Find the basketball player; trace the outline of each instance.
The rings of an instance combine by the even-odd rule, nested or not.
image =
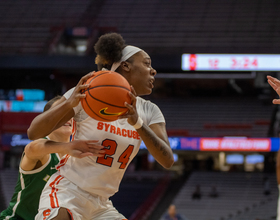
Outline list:
[[[78,159],[71,157],[66,157],[64,163],[59,164],[60,170],[50,178],[43,191],[40,199],[39,212],[36,216],[36,220],[63,219],[71,219],[80,220],[84,219],[105,220],[126,220],[113,206],[109,198],[117,192],[126,168],[138,152],[141,140],[143,140],[148,150],[164,168],[170,168],[174,162],[172,151],[170,147],[166,131],[164,118],[159,108],[154,104],[139,97],[143,95],[147,95],[152,92],[156,71],[151,65],[151,59],[147,53],[139,48],[126,45],[121,35],[114,33],[102,35],[94,47],[97,54],[96,62],[99,68],[105,68],[119,73],[127,79],[133,92],[130,93],[132,104],[125,103],[129,113],[112,122],[100,122],[89,117],[84,111],[79,100],[86,97],[80,91],[89,87],[83,84],[94,73],[90,73],[80,79],[76,87],[68,91],[57,106],[35,118],[28,130],[29,138],[34,139],[44,136],[61,126],[73,116],[78,125],[74,137],[76,139],[98,139],[106,151],[104,157],[95,157]]]
[[[71,119],[59,128],[54,131],[45,138],[39,139],[30,143],[25,147],[19,168],[19,175],[13,196],[11,200],[8,208],[1,212],[0,219],[9,219],[14,220],[16,219],[33,220],[38,211],[39,201],[40,195],[42,190],[50,176],[57,171],[55,167],[58,163],[61,157],[65,154],[69,154],[81,158],[87,156],[100,156],[100,146],[89,145],[90,141],[75,141],[68,143],[72,132],[72,119]],[[53,104],[62,97],[58,96],[48,102],[43,111],[47,111]],[[59,141],[61,143],[56,143],[55,141]]]

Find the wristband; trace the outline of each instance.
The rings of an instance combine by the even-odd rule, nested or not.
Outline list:
[[[139,116],[137,121],[133,126],[136,130],[142,127],[143,125],[143,121]]]

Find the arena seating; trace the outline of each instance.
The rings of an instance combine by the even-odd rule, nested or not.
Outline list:
[[[230,216],[225,220],[239,220],[258,219],[268,219],[266,220],[272,219],[276,219],[276,211],[274,210],[277,210],[277,198],[276,196],[272,199],[270,199],[261,201],[261,203],[255,206],[250,209],[246,208],[245,209],[243,212],[239,212],[234,216]]]
[[[174,136],[182,134],[186,136],[216,137],[229,136],[266,137],[267,137],[270,124],[270,121],[273,109],[273,105],[264,105],[261,100],[255,99],[257,98],[252,99],[248,97],[223,98],[219,97],[201,97],[193,98],[187,97],[189,98],[156,99],[154,101],[161,109],[166,119],[167,126],[167,130],[171,130],[170,134]]]
[[[231,0],[226,1],[216,0],[209,1],[205,0],[176,0],[171,2],[164,0],[148,0],[147,4],[139,0],[132,2],[128,0],[116,1],[112,0],[102,1],[93,1],[87,0],[75,1],[65,0],[57,1],[51,0],[47,1],[37,1],[25,0],[21,1],[0,1],[1,18],[0,23],[0,54],[45,54],[56,37],[65,27],[82,26],[92,27],[102,32],[107,28],[120,32],[129,44],[137,45],[152,53],[212,53],[278,53],[280,45],[278,41],[279,36],[278,13],[280,6],[280,2],[272,0],[262,1],[253,1]]]
[[[111,199],[113,203],[118,210],[120,212],[127,217],[127,218],[131,216],[133,212],[137,210],[137,209],[145,200],[157,185],[157,181],[128,181],[126,180],[121,183],[119,192],[114,195]]]
[[[169,184],[169,176],[167,176],[166,172],[154,171],[135,171],[133,172],[127,172],[124,177],[119,190],[111,199],[116,208],[123,214],[128,218],[132,220],[144,219],[145,215],[147,218],[157,204],[159,199],[161,198]]]
[[[192,173],[188,180],[174,199],[173,203],[176,205],[178,213],[182,213],[190,220],[212,220],[231,219],[234,217],[239,220],[242,218],[236,218],[246,213],[252,213],[259,209],[265,210],[260,215],[266,215],[266,217],[261,219],[270,219],[270,217],[276,216],[276,207],[278,196],[278,191],[275,174],[251,173],[232,173],[210,172],[197,171]],[[269,178],[271,189],[271,195],[263,195],[263,178],[265,175]],[[197,184],[200,185],[202,196],[200,200],[192,200],[192,194]],[[219,196],[216,198],[209,197],[212,185],[216,185]],[[272,207],[270,208],[271,212],[268,212],[265,206],[268,202]],[[253,218],[244,218],[244,220],[255,219]]]
[[[1,170],[0,174],[1,188],[3,195],[1,195],[1,199],[5,204],[4,208],[7,208],[12,197],[14,192],[14,188],[15,188],[18,177],[18,169],[11,168],[7,169]]]
[[[77,1],[65,0],[57,1],[53,0],[45,1],[38,1],[25,0],[21,1],[0,1],[0,12],[1,16],[0,25],[0,54],[4,55],[7,54],[47,54],[51,43],[61,29],[60,28],[70,27],[77,24],[91,2],[90,0],[83,0]]]
[[[204,0],[190,1],[192,0],[176,0],[171,2],[164,0],[150,0],[148,4],[143,4],[143,1],[132,1],[126,0],[119,2],[112,0],[108,0],[104,4],[98,18],[98,23],[100,27],[109,26],[117,27],[128,43],[138,45],[150,52],[161,53],[181,53],[185,52],[192,53],[215,53],[271,53],[279,51],[278,35],[279,25],[275,24],[278,17],[278,11],[280,6],[280,2],[272,0],[266,1],[253,1],[231,0],[227,1],[215,0],[210,1]],[[118,13],[112,12],[118,11]]]

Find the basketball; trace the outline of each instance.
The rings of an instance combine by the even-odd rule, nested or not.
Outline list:
[[[81,92],[86,94],[86,98],[81,99],[81,103],[84,110],[90,117],[99,121],[109,122],[117,120],[119,116],[125,114],[128,110],[124,103],[126,102],[130,104],[131,103],[131,99],[129,95],[130,90],[130,86],[127,80],[121,75],[115,72],[109,71],[98,71],[90,78],[85,83],[90,85],[90,87]]]

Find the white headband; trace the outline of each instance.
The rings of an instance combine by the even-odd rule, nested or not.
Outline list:
[[[113,63],[112,68],[111,66],[111,71],[114,71],[120,66],[121,62],[125,61],[135,54],[140,51],[141,51],[143,50],[139,48],[134,46],[126,46],[122,51],[122,57],[120,61]]]

